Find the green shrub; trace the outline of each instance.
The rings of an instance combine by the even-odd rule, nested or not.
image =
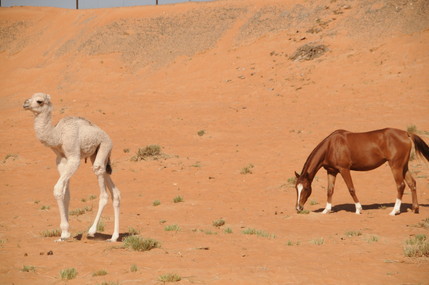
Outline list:
[[[78,274],[75,268],[68,268],[60,271],[60,276],[62,280],[69,280],[74,279],[77,275]]]
[[[158,280],[161,282],[176,282],[181,281],[182,277],[176,274],[168,273],[170,274],[166,274],[159,276]]]
[[[136,251],[148,251],[155,248],[159,248],[161,244],[157,241],[153,239],[148,238],[148,239],[135,235],[131,236],[125,237],[123,241],[124,247],[129,248]]]
[[[429,240],[426,236],[425,234],[419,234],[409,239],[405,242],[404,251],[405,256],[410,257],[429,257]]]

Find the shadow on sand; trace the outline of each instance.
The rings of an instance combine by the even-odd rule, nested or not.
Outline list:
[[[363,210],[376,210],[380,209],[380,210],[388,208],[392,208],[394,207],[394,203],[375,203],[377,204],[362,205]],[[354,204],[339,204],[341,205],[336,205],[332,207],[332,212],[338,212],[343,211],[352,212],[354,213],[356,209]],[[402,203],[401,206],[400,212],[403,213],[409,211],[411,211],[412,204],[408,203]],[[429,207],[429,204],[419,204],[419,207]],[[318,213],[323,211],[324,209],[325,208],[320,208],[316,210],[315,211],[313,211]]]

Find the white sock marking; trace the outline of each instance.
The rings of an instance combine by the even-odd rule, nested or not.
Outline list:
[[[331,203],[327,203],[325,208],[322,213],[325,214],[330,213],[332,208],[332,204]]]
[[[297,210],[300,210],[299,207],[300,198],[302,190],[303,190],[303,186],[302,184],[298,184],[297,187],[298,192],[297,205]]]
[[[401,201],[400,199],[396,199],[395,205],[392,211],[389,215],[394,216],[395,216],[395,215],[400,213]]]
[[[360,203],[358,202],[359,203],[355,203],[356,211],[355,213],[357,214],[361,214],[362,210],[362,207]]]

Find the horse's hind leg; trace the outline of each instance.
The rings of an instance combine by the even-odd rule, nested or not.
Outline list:
[[[403,193],[404,193],[405,185],[404,179],[405,179],[404,174],[405,172],[403,167],[396,167],[391,164],[391,168],[397,187],[397,196],[393,210],[391,211],[389,215],[394,216],[400,213],[400,209],[402,201]],[[414,197],[413,195],[413,199],[414,201]],[[409,177],[408,180],[410,180]]]
[[[412,211],[415,213],[419,213],[419,207],[417,198],[416,187],[416,182],[412,176],[410,171],[408,169],[407,172],[405,174],[405,180],[407,184],[411,191],[412,197]]]
[[[332,198],[334,191],[335,184],[336,178],[337,173],[332,173],[328,172],[328,180],[327,199],[327,203],[325,208],[322,213],[325,214],[330,213],[332,209]]]
[[[344,169],[344,168],[340,170],[340,172],[349,190],[349,192],[353,199],[355,203],[356,211],[355,213],[357,214],[361,214],[362,208],[362,207],[356,195],[356,193],[352,180],[349,169]]]

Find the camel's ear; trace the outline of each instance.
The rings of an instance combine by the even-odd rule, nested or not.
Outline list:
[[[49,94],[46,94],[46,99],[47,103],[50,103],[51,102],[51,98]]]
[[[295,170],[295,174],[296,178],[300,178],[300,176]]]

